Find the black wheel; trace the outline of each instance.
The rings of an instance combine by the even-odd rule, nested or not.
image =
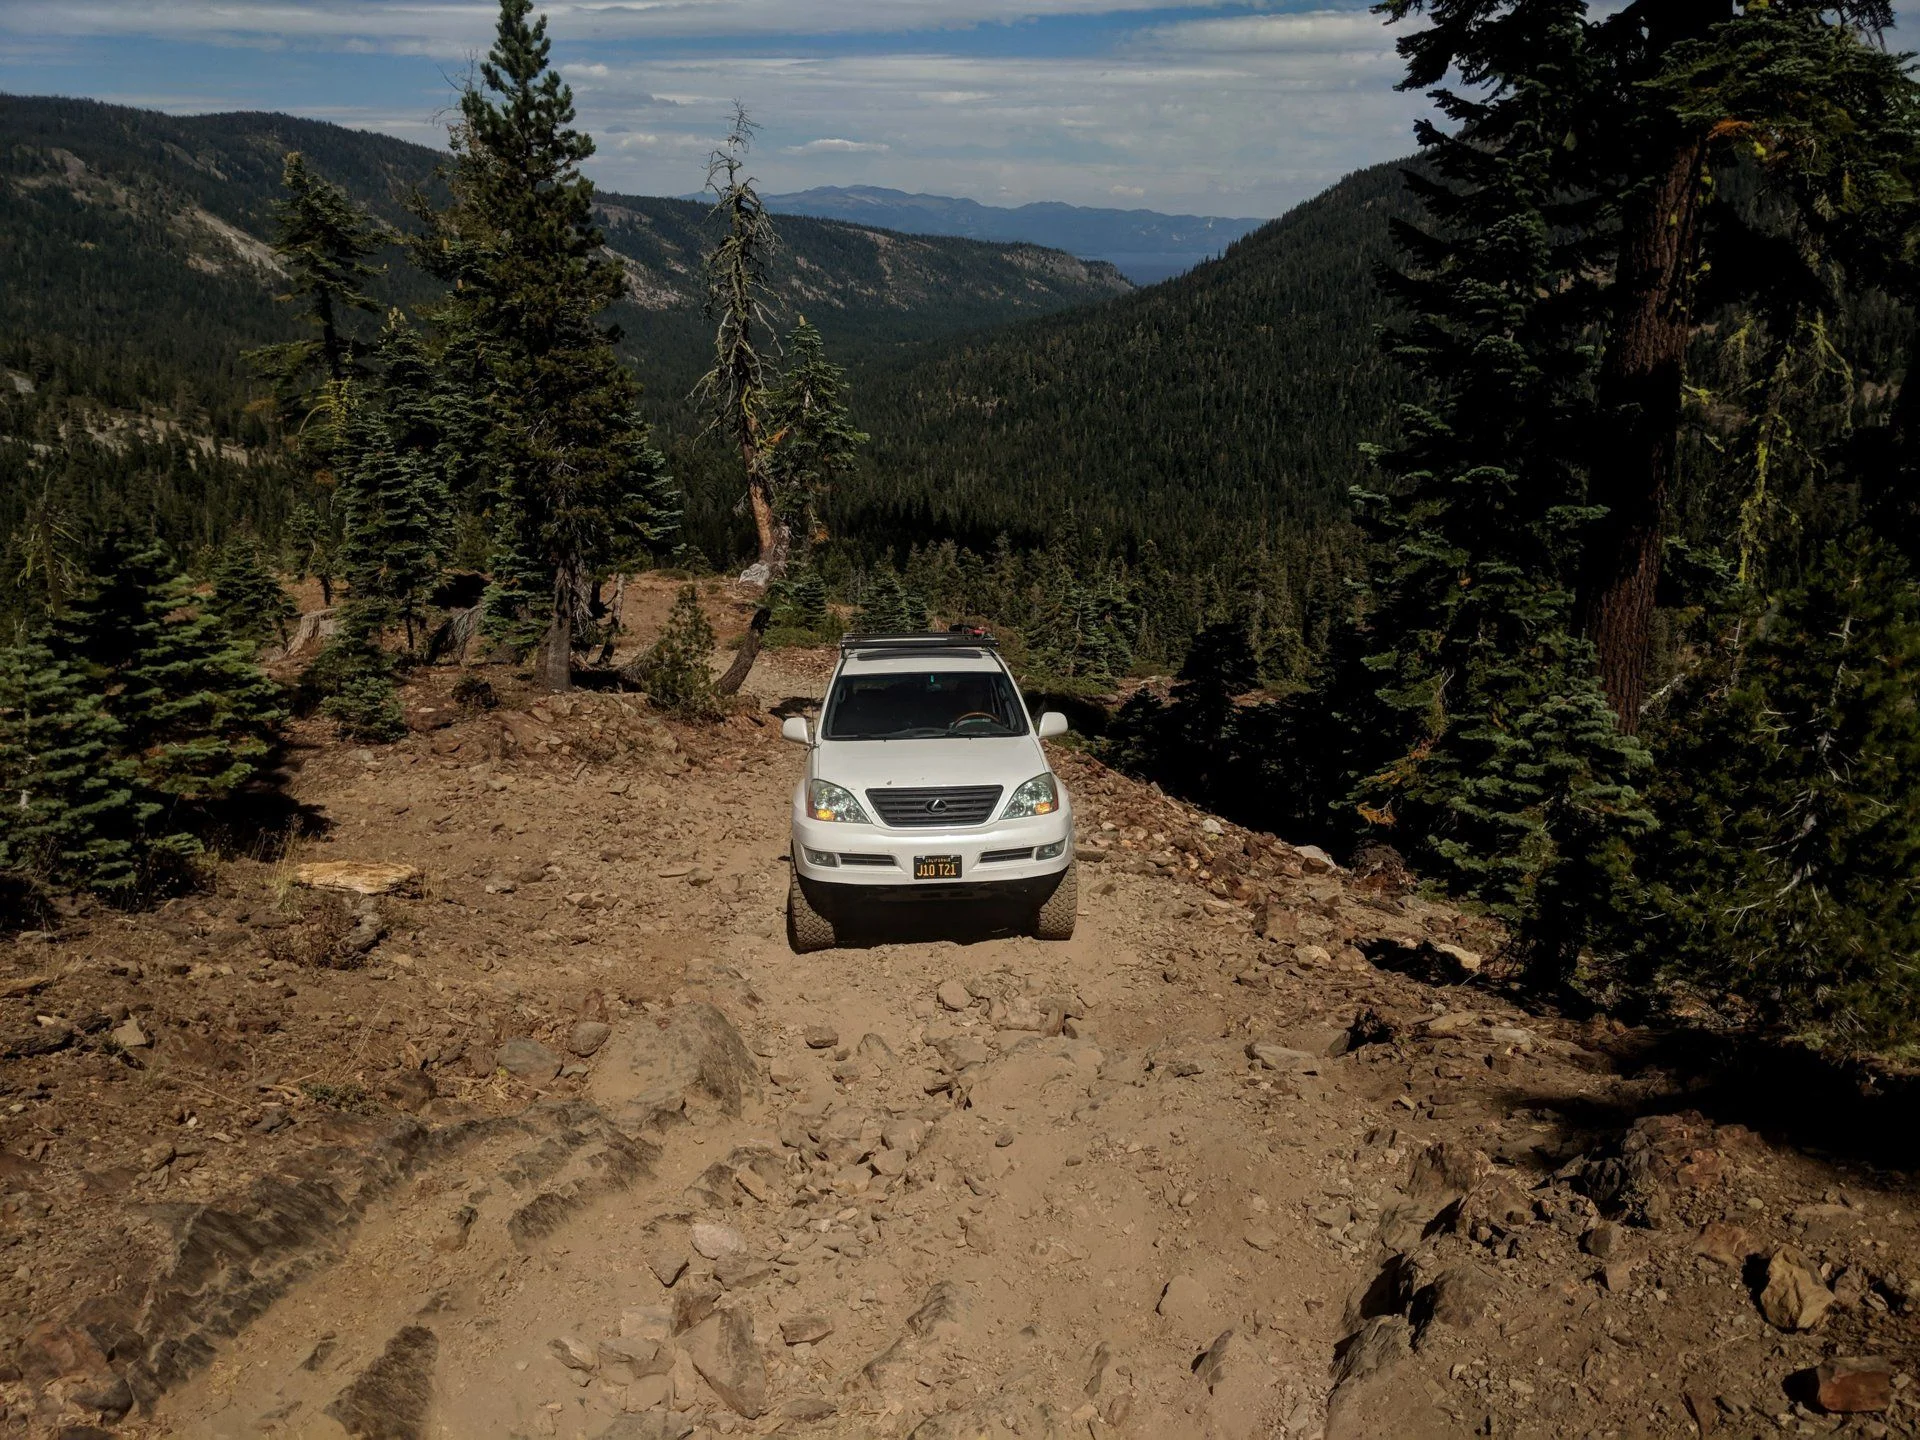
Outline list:
[[[1040,906],[1035,919],[1034,932],[1037,938],[1046,941],[1069,941],[1074,934],[1077,916],[1077,862],[1072,862],[1061,874],[1057,885],[1050,897]]]
[[[816,910],[808,899],[797,874],[791,875],[787,906],[787,925],[790,947],[796,953],[801,954],[833,948],[836,942],[835,929],[831,921]]]

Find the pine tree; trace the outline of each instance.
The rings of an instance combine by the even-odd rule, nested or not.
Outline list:
[[[340,527],[333,500],[353,382],[363,369],[347,324],[352,311],[374,311],[378,305],[363,287],[380,272],[365,261],[391,241],[388,232],[350,199],[345,191],[316,174],[300,151],[286,155],[283,173],[284,198],[274,204],[276,232],[271,245],[288,277],[289,290],[278,299],[299,307],[302,324],[315,333],[297,340],[259,347],[243,357],[272,385],[277,422],[289,452],[307,472],[307,491],[289,526],[295,572],[320,579],[325,605],[332,606]]]
[[[711,409],[714,426],[734,448],[742,463],[766,583],[781,578],[792,546],[791,507],[782,505],[770,463],[768,440],[766,340],[760,339],[769,326],[764,299],[768,268],[776,243],[775,231],[752,178],[742,176],[756,127],[743,106],[737,105],[727,140],[709,158],[707,187],[715,196],[714,214],[725,224],[724,236],[706,260],[706,315],[716,324],[714,365],[700,380],[698,390]]]
[[[275,635],[284,646],[287,640],[287,622],[298,614],[292,599],[267,564],[257,538],[244,533],[231,538],[223,548],[211,576],[212,591],[207,607],[236,635],[257,643]]]
[[[1438,179],[1410,178],[1437,222],[1435,229],[1397,228],[1409,267],[1382,277],[1410,317],[1388,332],[1388,352],[1424,381],[1428,398],[1403,410],[1400,443],[1376,453],[1388,485],[1357,499],[1372,542],[1369,606],[1347,662],[1308,704],[1338,716],[1347,795],[1339,799],[1450,887],[1526,928],[1543,972],[1560,979],[1598,900],[1546,879],[1561,865],[1567,881],[1613,843],[1648,824],[1634,785],[1646,766],[1643,751],[1602,723],[1590,649],[1572,638],[1576,532],[1592,515],[1581,506],[1578,431],[1590,394],[1590,357],[1580,342],[1587,298],[1580,280],[1593,238],[1569,203],[1567,136],[1589,85],[1582,0],[1541,0],[1480,42],[1474,79],[1492,96],[1438,93],[1441,109],[1460,126],[1451,136],[1424,122],[1419,131]],[[1539,908],[1543,894],[1556,898],[1553,915]]]
[[[891,565],[884,565],[869,576],[863,601],[854,621],[855,631],[863,633],[899,633],[927,630],[930,618],[925,600],[906,586]]]
[[[1662,766],[1652,797],[1663,824],[1639,859],[1649,890],[1642,905],[1625,913],[1617,940],[1650,978],[1729,998],[1764,1025],[1800,1032],[1845,1052],[1910,1045],[1920,1027],[1920,733],[1920,592],[1909,569],[1884,547],[1858,539],[1832,546],[1814,575],[1765,615],[1730,615],[1722,643],[1649,730]]]
[[[274,205],[276,232],[272,246],[288,276],[290,291],[280,299],[300,306],[303,322],[319,333],[305,339],[264,347],[249,356],[288,398],[304,394],[309,376],[317,370],[324,381],[335,386],[347,380],[355,369],[351,340],[344,330],[347,312],[376,310],[376,303],[361,287],[380,271],[364,262],[390,241],[386,231],[350,200],[345,191],[316,175],[299,150],[287,153],[282,178],[287,197]]]
[[[120,730],[92,682],[39,643],[27,642],[0,648],[0,871],[53,884],[86,886],[106,892],[127,892],[139,878],[135,839],[153,808],[137,802]]]
[[[338,498],[343,515],[341,566],[353,594],[345,629],[369,638],[395,623],[404,628],[407,652],[412,653],[451,533],[448,518],[450,499],[444,473],[445,449],[434,374],[414,332],[398,315],[391,317],[378,345],[379,372],[349,425],[347,451]]]
[[[291,567],[296,579],[314,578],[321,584],[323,605],[330,608],[334,602],[333,586],[338,574],[338,555],[341,537],[338,513],[332,502],[331,483],[310,498],[297,503],[288,521],[286,536]]]
[[[835,482],[853,470],[857,449],[870,438],[855,428],[850,417],[844,372],[827,359],[823,337],[802,315],[788,337],[786,368],[765,399],[766,463],[777,511],[790,529],[797,525],[808,546],[816,539],[820,506]]]
[[[715,636],[701,606],[696,586],[689,584],[681,588],[659,639],[623,673],[660,707],[690,718],[711,715],[718,707],[710,661],[715,648]]]
[[[119,744],[132,761],[137,792],[167,805],[169,813],[156,821],[164,830],[189,829],[178,814],[223,798],[261,772],[283,713],[278,688],[254,664],[250,646],[232,634],[157,546],[114,535],[102,542],[89,562],[90,579],[61,616],[52,633],[52,648],[97,687],[107,713],[119,724]]]
[[[1588,464],[1588,513],[1580,538],[1577,625],[1595,645],[1603,685],[1625,731],[1636,729],[1649,682],[1657,593],[1668,533],[1691,343],[1705,303],[1730,299],[1726,277],[1758,279],[1771,308],[1796,289],[1816,312],[1827,304],[1808,264],[1858,259],[1857,237],[1884,203],[1907,206],[1918,80],[1874,41],[1893,18],[1887,0],[1638,0],[1596,15],[1565,0],[1385,0],[1377,7],[1395,21],[1425,11],[1433,22],[1398,42],[1409,68],[1404,88],[1428,88],[1458,73],[1472,86],[1546,85],[1560,96],[1561,193],[1586,201],[1577,229],[1590,246],[1590,265],[1556,273],[1578,295],[1583,276],[1606,273],[1612,283],[1587,306],[1600,344],[1591,425],[1580,449]],[[1761,233],[1741,217],[1709,215],[1717,175],[1738,161],[1746,183],[1759,182],[1786,235]],[[1457,119],[1505,109],[1499,90],[1485,103],[1435,90],[1436,99]]]
[[[835,628],[828,602],[828,589],[824,578],[813,563],[803,563],[789,568],[787,574],[769,587],[770,643],[798,644],[817,643],[823,638],[832,639]]]
[[[448,183],[454,199],[446,210],[421,209],[426,226],[413,251],[425,268],[454,287],[438,314],[453,337],[471,336],[484,369],[491,420],[487,450],[497,480],[493,506],[499,541],[488,618],[497,635],[524,641],[539,636],[539,676],[552,689],[568,688],[576,633],[600,568],[635,544],[662,544],[671,519],[658,508],[663,465],[637,412],[640,388],[612,349],[615,336],[594,318],[624,292],[623,271],[606,254],[592,215],[592,184],[578,169],[594,148],[591,138],[574,128],[572,93],[550,65],[545,19],[531,19],[531,0],[501,0],[495,43],[480,68],[480,83],[462,94]]]

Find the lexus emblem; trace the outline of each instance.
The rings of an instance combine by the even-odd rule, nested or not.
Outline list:
[[[926,808],[930,813],[944,813],[949,807],[949,802],[944,798],[936,797],[928,802]]]

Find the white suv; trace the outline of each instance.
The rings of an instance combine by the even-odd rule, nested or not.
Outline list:
[[[837,931],[891,901],[1011,901],[1040,939],[1065,940],[1073,934],[1077,904],[1071,805],[1064,787],[1051,771],[1040,741],[1068,730],[1065,716],[1049,711],[1033,721],[992,637],[978,630],[850,637],[845,638],[816,728],[800,716],[784,721],[784,738],[809,746],[808,764],[793,797],[788,925],[790,942],[797,953],[832,947]]]

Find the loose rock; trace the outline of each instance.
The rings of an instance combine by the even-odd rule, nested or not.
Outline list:
[[[562,1063],[557,1055],[539,1042],[526,1038],[517,1038],[504,1043],[496,1053],[495,1062],[498,1067],[518,1077],[538,1082],[551,1081],[558,1073]]]
[[[572,1027],[567,1041],[568,1049],[576,1056],[589,1057],[599,1050],[611,1034],[611,1026],[603,1022],[594,1020],[581,1020]]]
[[[1165,1285],[1156,1307],[1156,1312],[1181,1329],[1190,1333],[1204,1331],[1211,1316],[1211,1296],[1204,1284],[1194,1277],[1182,1274],[1174,1276]]]
[[[1821,1281],[1801,1253],[1793,1247],[1785,1246],[1775,1250],[1768,1263],[1766,1283],[1759,1298],[1760,1310],[1769,1323],[1784,1331],[1810,1331],[1823,1320],[1833,1303],[1833,1294]]]
[[[1893,1365],[1882,1357],[1835,1357],[1815,1369],[1816,1404],[1827,1413],[1866,1413],[1883,1411],[1891,1407],[1893,1392]]]
[[[965,985],[957,980],[949,980],[942,983],[937,989],[936,996],[942,1006],[951,1011],[964,1011],[971,1004],[972,998]]]
[[[767,1409],[767,1374],[764,1360],[754,1342],[752,1324],[744,1314],[731,1308],[718,1310],[683,1337],[682,1344],[698,1373],[735,1412],[751,1420],[759,1417]]]
[[[817,1343],[833,1332],[833,1323],[824,1316],[816,1314],[805,1314],[781,1320],[782,1339],[789,1345]]]
[[[747,1242],[739,1232],[727,1226],[707,1221],[697,1221],[691,1227],[690,1238],[693,1249],[709,1260],[729,1259],[742,1255],[748,1250]]]

